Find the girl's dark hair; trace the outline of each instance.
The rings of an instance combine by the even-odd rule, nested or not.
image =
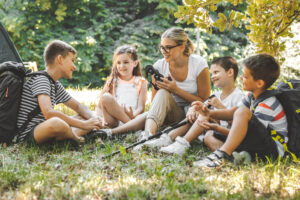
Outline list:
[[[280,74],[280,67],[278,63],[273,56],[266,54],[259,54],[247,58],[243,61],[243,65],[249,69],[251,74],[252,75],[254,80],[263,80],[265,83],[264,89],[268,88],[276,81]]]
[[[117,48],[114,53],[113,60],[113,64],[110,75],[109,76],[102,91],[102,95],[103,94],[106,92],[113,94],[116,89],[117,85],[117,78],[119,75],[117,68],[117,64],[116,61],[118,56],[122,54],[128,54],[132,60],[137,61],[138,59],[137,50],[132,46],[128,45],[124,45]],[[142,76],[141,67],[139,61],[137,65],[133,70],[133,75],[136,76]]]
[[[51,64],[52,64],[57,55],[61,55],[65,58],[68,54],[70,52],[76,54],[77,54],[76,50],[70,45],[63,41],[59,40],[53,40],[45,47],[44,54],[44,60],[46,65]]]
[[[221,57],[214,60],[213,61],[211,64],[211,65],[214,64],[218,65],[225,69],[225,71],[227,71],[232,68],[234,71],[234,80],[236,80],[239,70],[237,61],[233,58],[230,56],[224,56],[226,57]]]

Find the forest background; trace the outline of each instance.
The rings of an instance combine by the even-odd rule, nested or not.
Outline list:
[[[209,64],[216,57],[229,55],[239,60],[256,52],[255,45],[250,41],[247,28],[247,22],[239,23],[229,29],[221,28],[223,32],[215,27],[210,27],[209,31],[200,25],[198,30],[192,23],[187,24],[187,20],[179,20],[173,16],[178,10],[178,6],[183,8],[183,2],[179,0],[130,0],[124,1],[106,0],[78,0],[74,1],[62,0],[12,0],[8,1],[0,0],[0,19],[11,37],[23,60],[37,62],[39,71],[45,68],[42,56],[45,45],[52,39],[64,40],[74,46],[78,52],[78,57],[76,62],[77,68],[71,80],[62,80],[63,86],[98,88],[103,86],[105,78],[109,75],[112,63],[113,52],[115,48],[123,44],[132,44],[138,49],[139,58],[143,66],[154,63],[158,59],[162,57],[158,48],[161,34],[167,29],[173,26],[183,27],[199,49],[198,53],[207,59]],[[300,64],[300,50],[299,22],[291,25],[294,38],[285,38],[287,49],[280,54],[286,59],[281,62],[285,77],[292,78],[299,78],[299,71],[294,67]],[[215,7],[210,6],[209,17],[214,21],[221,20],[220,12],[228,16],[230,11],[246,14],[249,1],[237,1],[233,4],[229,1],[220,1]],[[197,30],[199,33],[199,44],[196,43]],[[181,14],[186,14],[180,8],[177,17]],[[194,1],[186,1],[187,4]]]

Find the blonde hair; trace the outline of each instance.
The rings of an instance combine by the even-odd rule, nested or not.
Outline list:
[[[133,47],[129,45],[124,45],[117,48],[114,53],[113,60],[113,64],[110,75],[109,76],[107,79],[107,80],[101,93],[101,97],[105,92],[111,93],[109,94],[114,94],[114,91],[116,91],[117,83],[117,78],[119,75],[117,68],[117,64],[116,61],[118,56],[122,54],[128,54],[133,61],[137,61],[138,59],[137,50]],[[137,66],[134,67],[133,71],[133,75],[136,76],[142,76],[140,63],[138,62]]]
[[[161,38],[167,38],[172,40],[178,45],[185,44],[185,46],[184,55],[188,56],[192,54],[194,51],[194,46],[192,42],[188,36],[184,31],[183,29],[175,27],[173,27],[167,30],[162,34]]]

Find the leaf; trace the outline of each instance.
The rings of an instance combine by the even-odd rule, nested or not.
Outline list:
[[[122,155],[126,155],[127,151],[126,153],[126,148],[120,145],[119,150],[120,148],[120,152]]]
[[[226,28],[227,24],[227,17],[222,13],[218,13],[218,18],[219,16],[218,20],[217,20],[212,24],[215,26],[219,28],[222,33]]]

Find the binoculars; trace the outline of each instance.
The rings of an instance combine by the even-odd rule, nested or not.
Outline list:
[[[165,77],[156,69],[153,69],[155,68],[151,65],[147,65],[145,68],[146,74],[147,77],[149,73],[150,74],[153,75],[154,79],[157,81],[162,81],[162,79],[160,79]],[[159,89],[156,84],[153,84],[150,80],[150,82],[154,87],[156,90],[160,90]],[[172,80],[171,77],[168,77],[169,82],[170,81]]]

